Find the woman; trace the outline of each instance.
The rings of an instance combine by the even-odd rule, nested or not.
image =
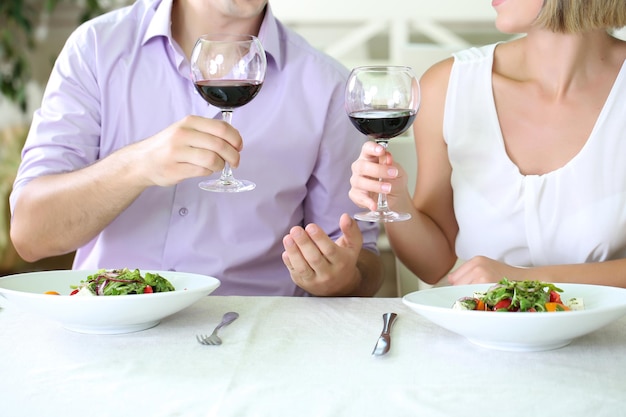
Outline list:
[[[626,43],[611,36],[609,30],[626,25],[626,1],[614,0],[493,0],[497,28],[504,33],[526,33],[522,39],[466,50],[431,67],[422,78],[422,106],[413,127],[418,158],[417,186],[412,199],[407,188],[407,173],[393,163],[391,154],[385,154],[386,166],[378,163],[385,151],[372,141],[363,146],[359,159],[353,164],[350,197],[361,207],[375,208],[374,193],[387,192],[391,208],[413,214],[410,221],[384,225],[393,249],[402,262],[426,283],[435,283],[446,275],[451,284],[495,282],[504,277],[515,280],[535,279],[544,281],[589,283],[626,287],[626,67]],[[458,257],[466,262],[449,274]]]

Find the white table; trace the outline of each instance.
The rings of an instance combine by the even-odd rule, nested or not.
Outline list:
[[[412,312],[398,298],[297,298],[208,296],[189,308],[162,321],[158,326],[141,332],[119,335],[93,335],[70,332],[56,323],[20,311],[2,299],[0,314],[0,416],[92,417],[269,416],[302,417],[377,416],[391,417],[412,416],[443,417],[458,416],[626,416],[626,317],[557,351],[518,353],[486,350],[434,325]],[[240,318],[221,332],[225,344],[219,346],[202,346],[195,341],[195,333],[209,331],[229,309],[240,312]],[[392,331],[392,349],[387,356],[377,358],[370,355],[382,326],[382,313],[393,311],[400,315]]]

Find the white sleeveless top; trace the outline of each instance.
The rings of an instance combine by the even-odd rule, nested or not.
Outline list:
[[[492,68],[495,45],[473,48],[455,54],[446,100],[443,130],[452,168],[451,182],[454,193],[454,209],[459,228],[456,244],[457,255],[464,260],[481,254],[515,266],[532,266],[601,261],[626,257],[626,70],[623,66],[589,137],[580,152],[563,167],[543,175],[522,175],[506,152],[496,111],[492,86]]]

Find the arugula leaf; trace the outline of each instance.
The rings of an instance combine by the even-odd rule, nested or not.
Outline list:
[[[157,273],[155,274],[147,272],[144,278],[146,283],[152,287],[154,292],[166,292],[175,290],[173,285],[166,279]]]
[[[550,291],[562,292],[563,290],[550,283],[529,280],[523,281],[510,281],[505,277],[487,291],[481,299],[491,310],[499,302],[507,299],[511,299],[511,303],[507,310],[510,311],[527,311],[533,309],[538,312],[546,311],[545,304],[549,301]]]
[[[167,292],[175,290],[174,286],[165,278],[158,274],[150,273],[146,273],[146,277],[142,277],[139,269],[131,270],[126,268],[110,270],[101,269],[96,273],[89,276],[77,286],[72,286],[72,288],[77,288],[86,286],[96,295],[106,295],[104,296],[114,295],[143,294],[148,285],[152,288],[152,292]]]

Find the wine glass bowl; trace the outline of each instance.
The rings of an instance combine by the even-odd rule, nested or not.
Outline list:
[[[264,48],[257,37],[250,35],[218,34],[206,34],[197,39],[191,54],[191,73],[196,90],[205,101],[221,110],[223,120],[231,124],[233,110],[250,102],[259,93],[264,81],[267,63]],[[256,185],[251,181],[235,179],[230,166],[227,161],[219,179],[202,181],[199,185],[203,190],[219,192],[239,192],[253,190]]]
[[[345,105],[348,116],[355,128],[376,142],[387,148],[389,140],[400,135],[408,130],[416,117],[420,104],[420,87],[412,68],[404,66],[367,66],[354,68],[351,72],[346,84],[345,95]],[[356,213],[355,218],[359,220],[374,222],[392,222],[408,220],[411,216],[407,213],[397,213],[389,209],[385,194],[379,192],[377,210],[363,213]]]

